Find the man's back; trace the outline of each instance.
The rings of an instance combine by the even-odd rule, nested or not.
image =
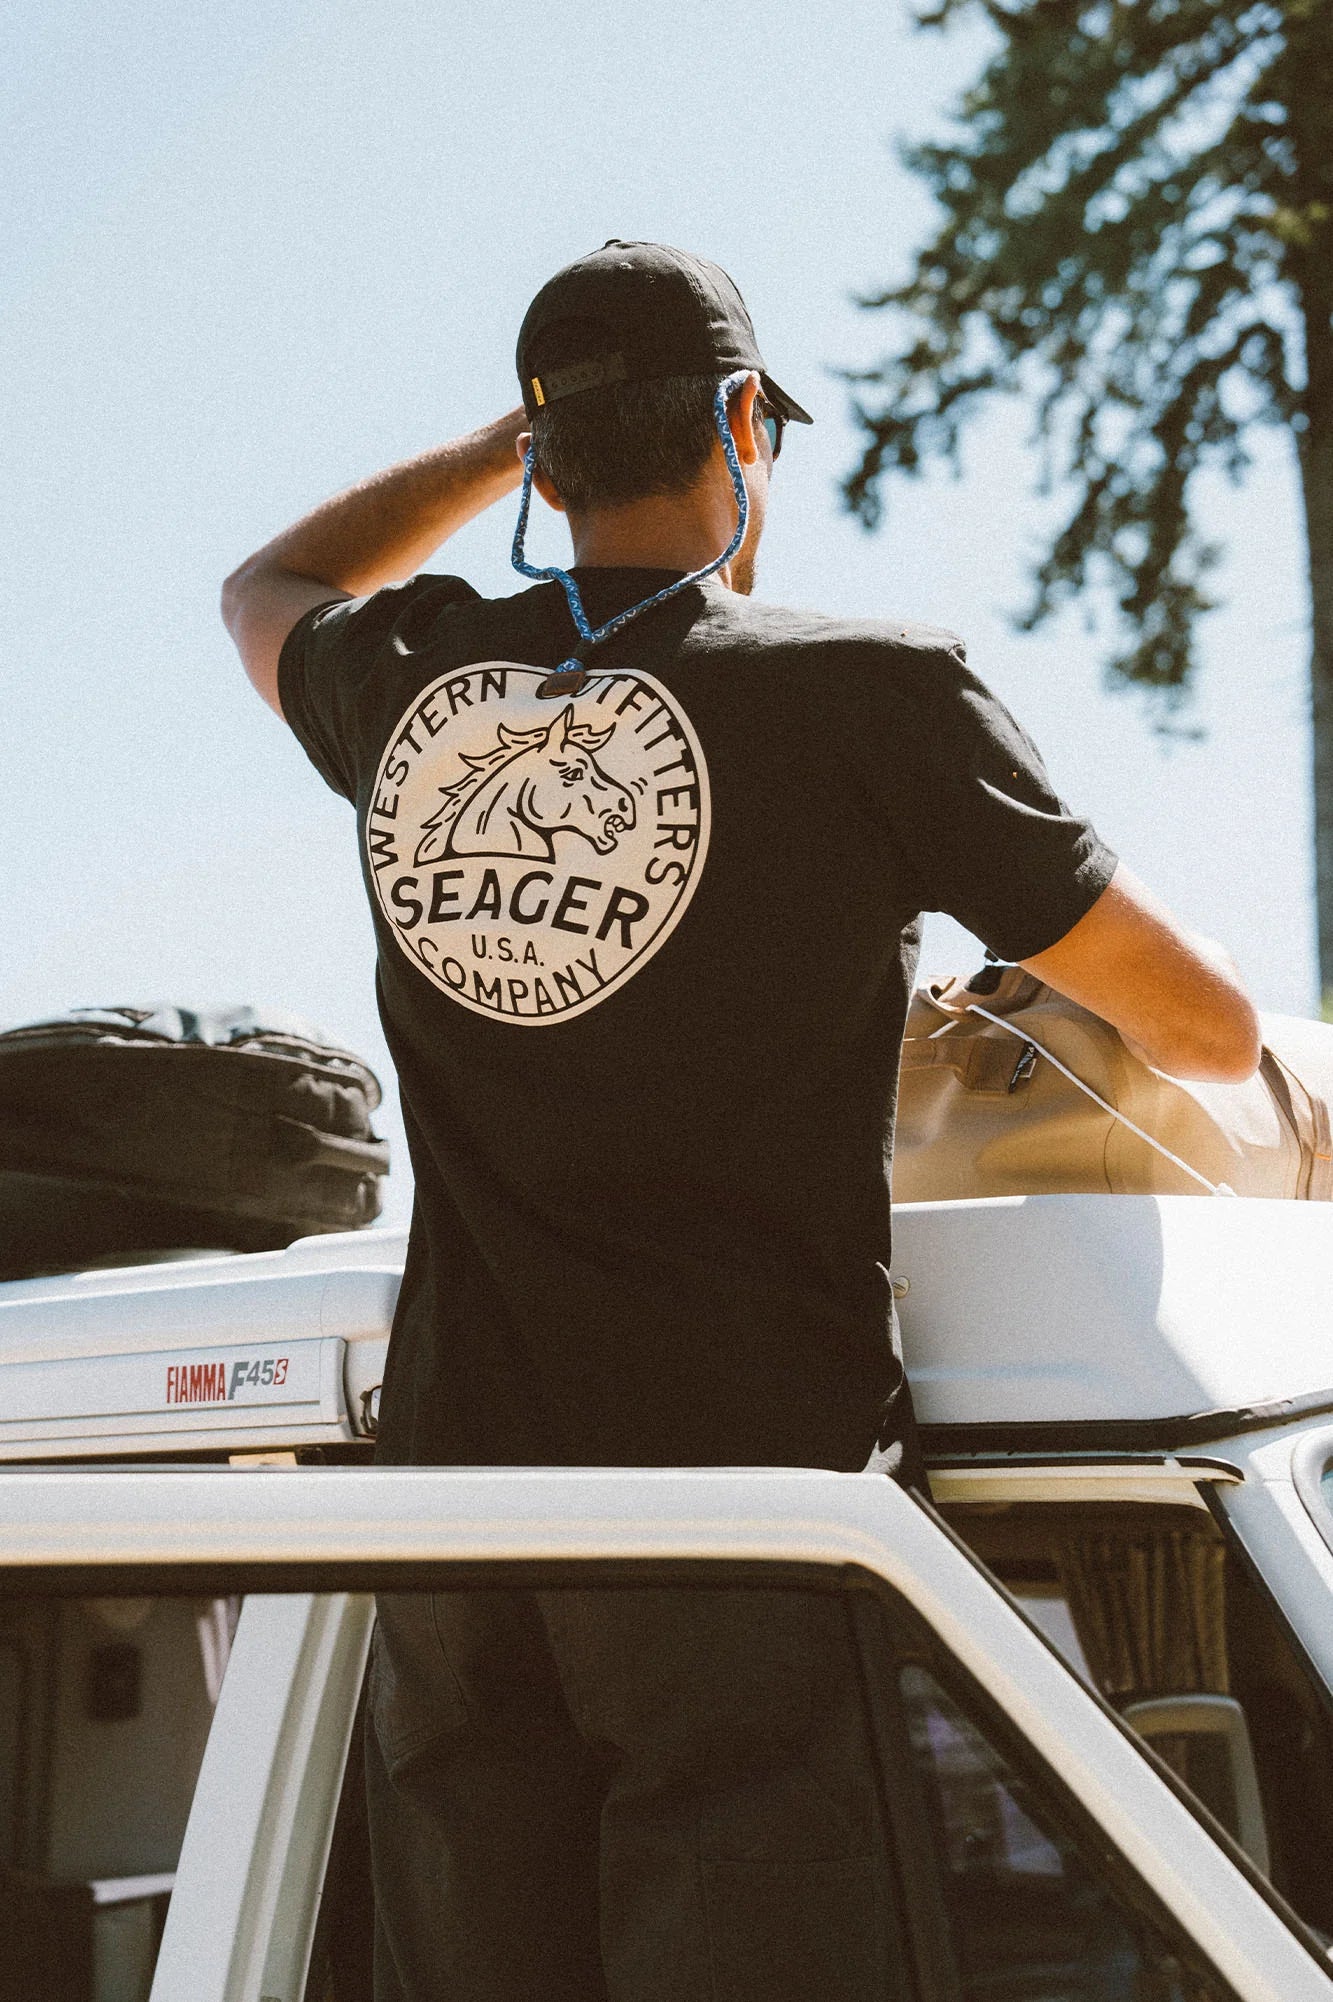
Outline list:
[[[369,481],[296,523],[226,580],[223,610],[256,687],[288,719],[328,781],[357,804],[386,1030],[398,1070],[417,1184],[413,1228],[381,1407],[383,1456],[405,1461],[867,1464],[923,1484],[892,1313],[887,1173],[898,1053],[924,908],[950,910],[1004,958],[1020,958],[1126,1027],[1224,1077],[1258,1062],[1254,1012],[1220,957],[1200,952],[1054,795],[1034,748],[942,634],[786,612],[749,601],[768,492],[786,423],[812,421],[766,371],[741,295],[719,268],[665,246],[612,241],[541,288],[518,335],[523,411]],[[886,1865],[865,1797],[866,1748],[846,1726],[851,1679],[786,1595],[741,1592],[704,1628],[668,1593],[575,1608],[487,1591],[379,1604],[366,1737],[379,2002],[606,1995],[614,2002],[868,2001],[891,1985],[879,1901]],[[524,464],[515,567],[553,581],[511,600],[484,602],[459,579],[407,577],[465,521],[515,486]],[[575,575],[527,566],[521,543],[532,490],[570,515]]]
[[[423,577],[368,602],[311,613],[288,640],[279,677],[284,711],[331,782],[356,799],[379,946],[381,1005],[404,1096],[418,1192],[413,1243],[383,1405],[383,1454],[399,1460],[865,1465],[897,1377],[889,1342],[887,1163],[899,1049],[924,908],[950,908],[1007,958],[1039,950],[1065,934],[1109,882],[1116,859],[1054,796],[1031,744],[962,664],[962,647],[948,633],[767,607],[706,581],[606,642],[576,696],[537,694],[571,640],[565,600],[553,585],[487,602],[456,579]],[[676,573],[602,569],[576,573],[594,621],[652,594]]]

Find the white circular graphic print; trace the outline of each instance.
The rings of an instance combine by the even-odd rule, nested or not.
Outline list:
[[[437,678],[413,700],[384,752],[366,824],[367,854],[378,903],[405,954],[440,990],[467,1008],[507,1022],[538,1027],[586,1012],[626,982],[665,942],[687,907],[704,864],[711,824],[707,772],[696,734],[675,698],[655,678],[640,672],[591,673],[576,696],[539,698],[548,670],[488,661]]]

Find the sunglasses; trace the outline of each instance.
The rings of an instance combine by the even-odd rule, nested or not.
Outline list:
[[[775,461],[780,454],[787,419],[761,398],[761,420],[769,439],[772,457]]]

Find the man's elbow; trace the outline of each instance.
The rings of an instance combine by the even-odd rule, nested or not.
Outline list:
[[[252,565],[250,560],[246,560],[225,578],[221,587],[220,598],[220,612],[223,624],[230,635],[235,638],[245,599],[246,590]]]
[[[263,699],[281,718],[283,712],[278,690],[278,664],[282,641],[302,606],[286,617],[287,607],[279,607],[277,618],[262,565],[252,557],[231,573],[222,584],[220,595],[220,614],[250,682]]]
[[[1189,1081],[1217,1083],[1240,1083],[1254,1076],[1262,1057],[1262,1031],[1257,1013],[1244,992],[1235,992],[1222,1005],[1216,1001],[1193,1017],[1173,1040],[1176,1047],[1156,1054],[1157,1066],[1170,1074]]]

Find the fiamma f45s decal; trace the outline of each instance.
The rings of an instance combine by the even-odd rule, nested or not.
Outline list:
[[[45,1447],[68,1452],[73,1441],[89,1441],[86,1451],[159,1450],[188,1434],[190,1448],[252,1444],[258,1431],[293,1443],[351,1437],[343,1381],[343,1340],[327,1338],[95,1356],[0,1365],[0,1455],[24,1457],[26,1449]]]
[[[229,1362],[214,1355],[166,1364],[165,1405],[172,1406],[235,1402],[253,1403],[290,1401],[287,1393],[292,1357],[290,1352],[279,1355],[242,1355]]]

